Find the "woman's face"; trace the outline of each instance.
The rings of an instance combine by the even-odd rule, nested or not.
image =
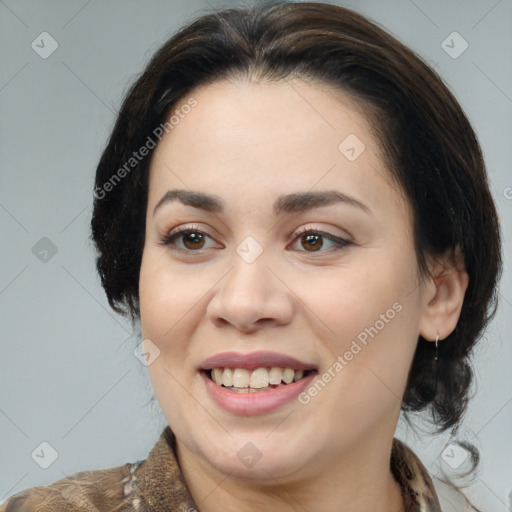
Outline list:
[[[419,283],[413,242],[411,212],[389,176],[369,124],[347,95],[319,86],[297,81],[268,84],[223,82],[195,91],[189,105],[158,145],[151,161],[145,243],[140,275],[140,305],[142,333],[152,361],[148,368],[155,394],[181,448],[216,471],[259,479],[286,479],[318,473],[344,456],[373,452],[392,440],[418,335],[422,333],[425,298]]]

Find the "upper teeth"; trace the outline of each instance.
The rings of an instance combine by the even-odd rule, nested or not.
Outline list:
[[[265,368],[261,367],[251,371],[240,368],[233,369],[229,368],[215,368],[211,370],[211,378],[218,384],[226,387],[249,388],[266,388],[269,384],[276,385],[283,383],[289,384],[302,378],[304,375],[304,370],[294,370],[290,368],[277,368],[279,367]]]

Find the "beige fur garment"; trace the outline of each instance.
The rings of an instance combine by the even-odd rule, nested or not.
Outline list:
[[[4,504],[0,506],[0,512],[195,512],[199,510],[191,497],[177,462],[175,447],[175,438],[169,426],[167,426],[146,459],[135,463],[128,463],[118,467],[100,470],[83,471],[45,486],[29,488],[14,495]],[[439,502],[431,479],[426,469],[413,451],[402,442],[394,438],[391,456],[391,471],[400,485],[406,506],[406,512],[441,512]]]

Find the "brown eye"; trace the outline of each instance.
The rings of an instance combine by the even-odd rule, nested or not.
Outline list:
[[[185,252],[199,252],[204,249],[213,248],[218,248],[220,247],[208,246],[208,239],[213,242],[214,241],[209,235],[198,229],[193,227],[188,227],[190,228],[178,229],[162,237],[159,243],[165,246],[169,246],[169,248]]]
[[[318,251],[323,245],[323,243],[322,236],[317,234],[308,234],[302,236],[301,239],[304,248],[308,249],[308,246],[311,247],[312,252],[313,252]],[[308,252],[311,252],[311,251],[308,250]]]
[[[186,233],[181,233],[183,243],[186,248],[190,250],[199,249],[203,248],[205,242],[203,234],[195,232],[190,232]]]
[[[293,246],[301,246],[304,250],[296,248],[301,252],[325,254],[342,249],[352,244],[353,242],[316,229],[305,229],[295,234],[295,241]]]

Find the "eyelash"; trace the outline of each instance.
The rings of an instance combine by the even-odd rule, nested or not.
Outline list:
[[[319,230],[314,228],[304,228],[294,234],[293,244],[299,239],[306,235],[317,235],[327,239],[332,242],[335,243],[336,247],[325,250],[313,251],[298,251],[310,254],[333,252],[331,249],[337,251],[354,244],[352,242],[347,240]],[[180,228],[170,233],[163,236],[159,242],[160,245],[167,246],[174,244],[175,240],[181,236],[192,234],[199,234],[211,238],[209,235],[195,226],[190,227]],[[174,247],[173,249],[184,252],[188,254],[195,253],[200,253],[203,249],[194,250],[178,248]]]

